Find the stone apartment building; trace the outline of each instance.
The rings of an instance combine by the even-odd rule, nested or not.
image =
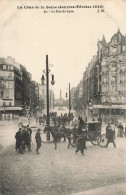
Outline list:
[[[14,64],[10,63],[4,59],[2,58],[0,58],[0,118],[1,118],[5,116],[11,118],[17,115],[17,112],[18,114],[21,109],[22,111],[21,105],[17,104],[16,103],[16,94],[15,96],[16,89],[19,90],[20,86],[17,89],[15,82],[18,77],[19,77],[18,73],[20,73],[16,71],[16,66],[15,68]]]
[[[24,66],[16,62],[13,58],[9,56],[5,60],[4,58],[0,58],[0,118],[8,118],[16,117],[22,110],[26,110],[32,115],[36,113],[38,108],[42,102],[38,100],[43,100],[45,105],[44,106],[46,110],[46,87],[32,80],[31,74],[28,72]],[[50,103],[51,107],[52,107],[54,100],[54,95],[52,91],[50,91]]]
[[[99,60],[98,67],[98,75],[99,93],[100,97],[99,108],[100,114],[104,114],[109,115],[125,116],[126,112],[126,36],[122,35],[119,29],[118,29],[117,33],[113,35],[109,43],[106,43],[106,41],[104,35],[102,41],[98,41],[98,62]],[[97,109],[98,106],[93,106]]]
[[[126,117],[126,36],[122,35],[119,29],[118,29],[117,33],[113,35],[109,43],[107,43],[104,36],[103,36],[102,40],[97,42],[98,49],[97,56],[96,54],[88,65],[83,75],[83,95],[82,93],[83,104],[84,108],[87,109],[92,112],[91,115],[94,116],[119,116]],[[76,92],[79,91],[77,86]]]

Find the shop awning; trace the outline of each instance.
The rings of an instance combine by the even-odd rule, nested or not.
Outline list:
[[[13,111],[16,110],[14,111],[18,110],[16,111],[22,110],[22,107],[0,107],[0,111],[4,111],[4,110],[9,111]]]

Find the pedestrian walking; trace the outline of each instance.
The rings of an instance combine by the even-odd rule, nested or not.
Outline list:
[[[86,137],[82,135],[83,136],[80,136],[77,140],[77,148],[75,152],[76,154],[79,150],[83,156],[84,154],[84,149],[86,149]]]
[[[28,123],[30,126],[30,122],[31,120],[30,115],[28,115]]]
[[[60,137],[65,139],[63,140],[66,141],[66,136],[67,130],[64,123],[63,122],[60,128]]]
[[[36,124],[38,123],[38,115],[35,116]]]
[[[57,148],[57,142],[59,141],[59,137],[60,133],[56,131],[55,131],[53,135],[53,139],[55,146],[55,151]]]
[[[50,128],[51,133],[53,137],[53,141],[55,145],[55,151],[57,148],[57,142],[61,141],[60,140],[61,132],[60,134],[59,129],[57,125],[55,124],[57,123],[54,123],[54,127]]]
[[[124,131],[123,130],[124,128],[122,124],[121,125],[121,121],[118,126],[117,138],[118,137],[123,137]]]
[[[107,148],[109,143],[113,143],[114,147],[115,149],[116,147],[116,145],[114,141],[115,135],[115,130],[112,125],[111,127],[111,124],[108,124],[106,128],[106,135],[108,140],[107,141],[106,148]]]
[[[38,152],[41,146],[42,139],[41,138],[40,132],[41,130],[39,128],[35,136],[37,146],[36,149],[36,153],[39,154],[39,152]]]
[[[27,127],[25,135],[25,144],[28,148],[28,151],[31,151],[31,135],[29,129]]]
[[[69,149],[71,144],[71,133],[68,129],[68,132],[66,136],[67,140],[68,140],[68,144],[67,148]]]

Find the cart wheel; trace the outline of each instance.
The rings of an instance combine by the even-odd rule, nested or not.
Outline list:
[[[106,136],[106,134],[102,134],[100,135],[100,139],[99,146],[101,147],[105,147],[107,143],[107,139],[108,140]]]
[[[101,141],[100,136],[101,135],[98,135],[95,137],[96,136],[90,137],[90,142],[94,145],[96,146],[99,145],[100,141]]]
[[[72,138],[71,139],[71,146],[76,147],[77,147],[77,144],[76,139]]]

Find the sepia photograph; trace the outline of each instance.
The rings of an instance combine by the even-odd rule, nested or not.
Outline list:
[[[57,0],[0,0],[0,195],[126,195],[126,85],[126,1],[122,0],[94,0],[89,1],[85,0],[63,0],[65,1]]]

